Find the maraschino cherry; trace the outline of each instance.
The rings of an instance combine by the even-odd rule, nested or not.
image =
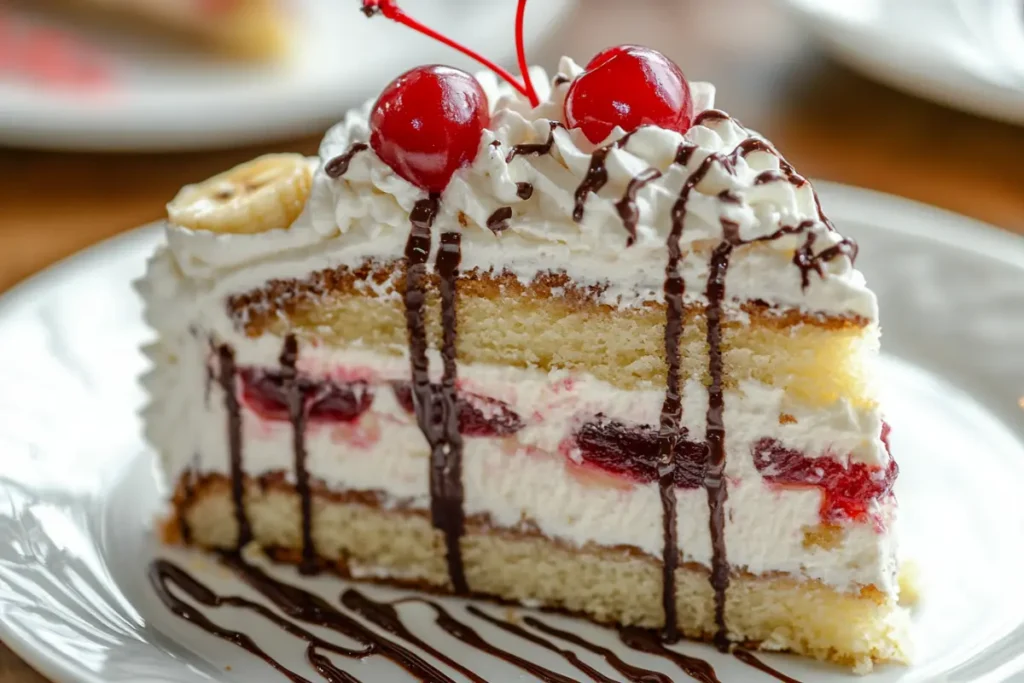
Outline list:
[[[627,45],[606,49],[594,57],[587,65],[585,70],[570,86],[565,105],[566,122],[570,128],[579,128],[590,141],[597,144],[605,140],[617,125],[628,133],[644,125],[653,125],[683,133],[691,126],[693,118],[693,102],[689,85],[679,67],[660,52],[649,48]]]
[[[373,109],[370,120],[370,144],[379,157],[399,175],[415,185],[430,192],[441,192],[448,184],[453,174],[476,157],[483,131],[489,122],[488,100],[479,82],[467,72],[445,66],[434,65],[415,68],[399,77],[384,89]]]
[[[385,89],[374,106],[370,122],[372,149],[399,175],[428,192],[442,192],[455,172],[474,158],[478,150],[483,131],[489,121],[489,102],[479,82],[468,73],[449,67],[435,65],[416,68],[400,76]],[[367,17],[379,14],[452,47],[478,61],[510,83],[535,106],[539,103],[528,74],[524,73],[525,83],[520,83],[509,73],[483,57],[409,17],[398,7],[397,0],[363,0],[362,8]],[[519,0],[516,35],[520,64],[526,64],[522,38],[526,0]]]

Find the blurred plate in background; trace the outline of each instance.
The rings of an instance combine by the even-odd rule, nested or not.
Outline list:
[[[785,0],[803,25],[817,36],[826,48],[839,60],[881,82],[942,104],[1006,122],[1024,125],[1024,2],[1020,0],[802,0]]]
[[[233,146],[316,132],[341,118],[347,108],[374,94],[403,70],[422,63],[441,62],[472,69],[474,64],[451,49],[383,19],[367,20],[360,12],[357,0],[293,0],[296,24],[292,55],[278,65],[260,66],[233,64],[107,29],[78,29],[49,15],[28,17],[30,24],[75,36],[113,76],[100,89],[82,89],[55,83],[19,82],[0,68],[0,145],[69,150],[176,150]],[[500,63],[513,63],[515,0],[414,0],[406,3],[408,13]],[[532,3],[525,19],[527,40],[537,44],[575,2],[571,0],[548,0]]]

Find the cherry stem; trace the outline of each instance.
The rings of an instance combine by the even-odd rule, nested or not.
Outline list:
[[[526,90],[526,95],[533,107],[537,107],[540,103],[529,72],[529,67],[526,56],[524,34],[524,29],[526,6],[528,0],[519,0],[518,5],[516,19],[516,34],[515,36],[519,67],[523,78]]]
[[[371,17],[378,13],[382,14],[387,18],[440,42],[458,51],[483,65],[511,84],[516,90],[529,99],[533,106],[539,104],[533,89],[520,83],[506,70],[475,52],[461,45],[410,17],[397,4],[397,0],[363,0],[363,13]],[[524,72],[526,82],[529,83],[529,76]]]

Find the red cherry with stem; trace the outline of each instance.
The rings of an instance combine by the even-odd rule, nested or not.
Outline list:
[[[456,171],[475,159],[483,132],[489,121],[489,107],[487,97],[478,81],[466,72],[446,66],[433,65],[414,68],[400,76],[385,88],[373,108],[370,120],[370,143],[375,153],[399,175],[415,185],[430,192],[442,192]]]
[[[570,128],[579,128],[590,141],[596,144],[606,139],[617,125],[628,133],[644,125],[653,125],[683,133],[691,126],[693,118],[693,102],[688,82],[677,65],[658,51],[648,48],[628,45],[606,49],[593,58],[588,64],[585,71],[570,86],[565,105],[566,122]]]

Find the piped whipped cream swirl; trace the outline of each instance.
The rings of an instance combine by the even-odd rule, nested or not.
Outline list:
[[[794,254],[803,244],[810,258],[834,248],[844,239],[822,220],[812,186],[789,175],[786,163],[771,149],[738,153],[737,146],[759,136],[728,116],[710,112],[685,133],[647,126],[628,136],[618,127],[605,142],[595,146],[580,131],[564,128],[564,102],[572,80],[583,70],[565,57],[551,86],[539,93],[543,104],[533,109],[508,86],[489,73],[479,75],[494,114],[473,163],[457,172],[442,196],[433,232],[462,231],[463,269],[510,271],[526,281],[543,271],[564,271],[583,285],[600,284],[605,302],[621,306],[661,300],[668,239],[681,189],[710,155],[718,155],[688,196],[680,239],[685,256],[680,266],[688,300],[703,298],[709,249],[726,237],[723,225],[729,225],[735,239],[756,244],[736,254],[726,282],[729,300],[753,299],[825,313],[877,318],[877,303],[848,256],[819,260],[809,273],[793,264]],[[320,148],[321,163],[305,213],[289,229],[254,235],[210,236],[171,226],[169,243],[186,275],[208,277],[265,259],[302,257],[332,265],[401,257],[408,233],[410,210],[426,193],[399,176],[369,148],[353,153],[341,177],[326,171],[327,164],[368,139],[372,101],[352,111],[328,133]],[[599,190],[576,199],[594,163],[594,152],[603,148],[605,180]],[[644,173],[657,176],[636,189],[630,203],[636,226],[627,226],[621,211],[631,181]],[[697,113],[713,107],[714,88],[707,83],[692,83]],[[544,154],[512,154],[517,146],[550,142]],[[545,84],[546,76],[538,68],[533,80]]]

